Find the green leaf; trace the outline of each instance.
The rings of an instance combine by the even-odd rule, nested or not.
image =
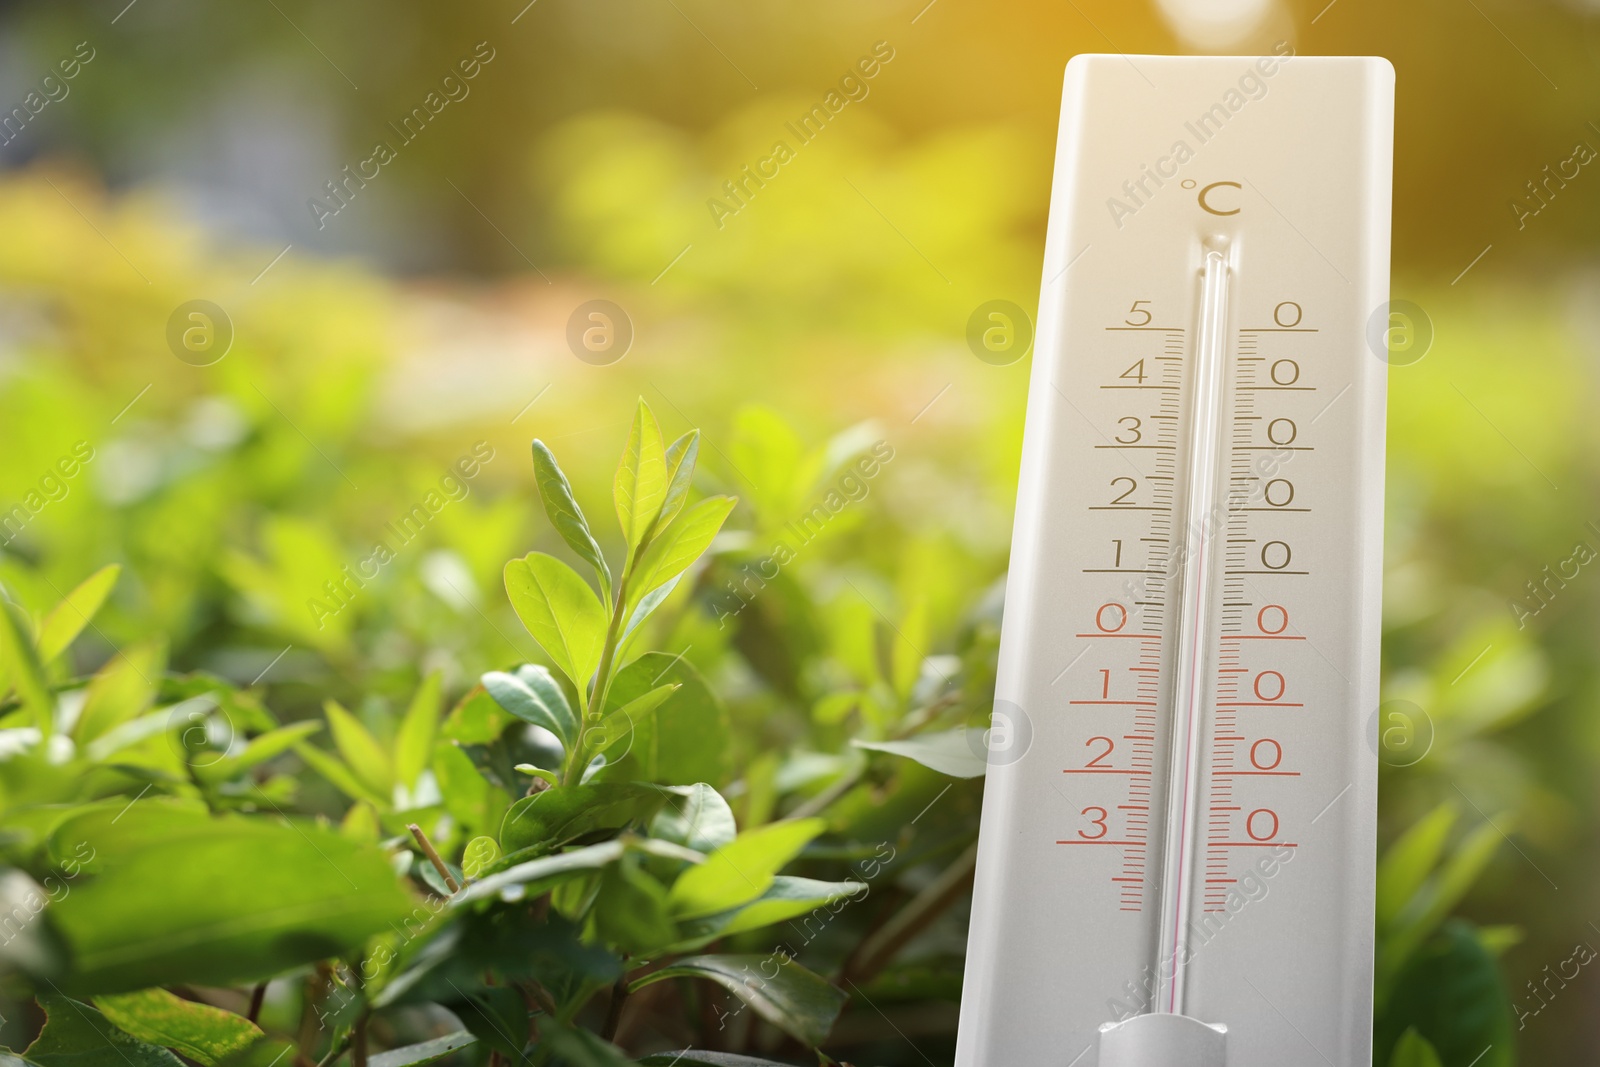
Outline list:
[[[608,841],[517,864],[505,870],[485,877],[465,887],[451,899],[451,904],[459,906],[504,895],[514,899],[542,893],[554,884],[601,868],[621,858],[627,849],[621,841]]]
[[[630,554],[644,542],[660,513],[668,489],[668,474],[662,435],[654,415],[641,398],[632,424],[624,453],[614,479],[614,499],[618,518]]]
[[[52,733],[54,725],[54,701],[44,677],[43,668],[33,641],[31,624],[19,606],[4,598],[4,592],[0,589],[0,699],[13,687],[25,710],[33,717],[35,724],[46,737]]]
[[[682,574],[657,587],[641,598],[633,609],[623,630],[619,644],[625,644],[636,628],[664,602],[680,582]]]
[[[551,556],[537,552],[505,564],[505,582],[509,598],[523,624],[547,654],[580,692],[585,688],[601,658],[608,621],[606,609],[590,587],[570,567]]]
[[[1376,886],[1377,925],[1381,929],[1390,925],[1417,892],[1439,861],[1457,816],[1454,805],[1446,801],[1412,826],[1384,852],[1378,864]]]
[[[440,737],[464,744],[487,745],[496,741],[513,720],[488,694],[481,686],[476,686],[464,695],[446,718],[440,729]]]
[[[1443,1067],[1441,1060],[1431,1044],[1413,1028],[1407,1030],[1395,1047],[1394,1052],[1389,1061],[1389,1067]]]
[[[485,689],[498,705],[518,718],[548,730],[560,740],[565,750],[570,751],[578,732],[577,719],[559,685],[549,671],[540,666],[526,665],[516,673],[490,672],[483,675],[481,681]]]
[[[913,594],[898,624],[891,629],[889,654],[891,683],[901,702],[909,700],[913,689],[920,675],[924,658],[923,650],[929,646],[927,597],[922,594]]]
[[[1440,925],[1464,896],[1493,857],[1504,837],[1493,819],[1479,826],[1458,845],[1435,877],[1415,895],[1394,922],[1381,943],[1375,969],[1375,1002],[1382,1005],[1394,990],[1397,972],[1404,967],[1412,954]]]
[[[642,555],[629,586],[629,605],[638,604],[643,596],[663,585],[683,572],[699,558],[711,544],[737,502],[737,497],[715,496],[700,501],[685,511],[679,519],[668,526],[653,539]]]
[[[909,758],[940,773],[960,778],[971,778],[985,775],[987,764],[983,729],[959,727],[948,731],[921,734],[899,741],[872,741],[852,740],[852,745],[858,748],[884,752]]]
[[[182,1067],[180,1059],[165,1049],[142,1041],[120,1030],[93,1006],[64,996],[43,994],[37,998],[47,1017],[44,1028],[24,1054],[28,1062],[44,1067]]]
[[[230,1056],[219,1064],[219,1067],[285,1067],[292,1062],[291,1056],[296,1049],[296,1044],[281,1037],[268,1037],[253,1044],[241,1052]]]
[[[396,739],[393,763],[395,776],[399,783],[408,789],[414,789],[422,772],[428,765],[442,713],[442,674],[437,670],[425,677],[401,722]]]
[[[460,1030],[425,1042],[404,1046],[368,1057],[368,1067],[418,1067],[442,1058],[450,1053],[475,1043],[478,1039],[468,1031]]]
[[[791,1067],[787,1064],[739,1054],[688,1049],[682,1051],[652,1054],[637,1061],[642,1067],[710,1067]]]
[[[657,981],[679,977],[705,978],[723,986],[757,1011],[763,1018],[812,1048],[825,1041],[848,997],[828,982],[781,953],[766,955],[708,955],[691,957],[651,973],[629,985],[630,992]]]
[[[826,828],[822,819],[802,819],[775,823],[740,835],[731,843],[713,852],[705,864],[685,870],[671,888],[670,897],[675,915],[681,919],[710,915],[733,908],[759,897],[772,885],[777,872]]]
[[[791,517],[799,504],[799,493],[811,487],[810,479],[800,479],[805,447],[795,432],[773,409],[749,404],[736,412],[728,449],[728,460],[749,485],[753,501],[765,520],[775,527]]]
[[[523,664],[516,669],[515,674],[519,681],[533,691],[560,722],[566,724],[572,735],[576,736],[578,719],[561,684],[548,668],[535,664]]]
[[[466,880],[458,865],[445,861],[443,873],[424,856],[419,854],[412,857],[412,876],[420,879],[438,897],[447,897],[453,894]],[[456,889],[452,889],[445,879],[446,872],[456,882]]]
[[[392,796],[379,794],[370,789],[337,758],[306,742],[293,745],[295,753],[314,770],[351,799],[368,802],[380,810],[388,810],[392,805]]]
[[[597,726],[585,730],[581,738],[581,747],[584,752],[603,753],[622,745],[625,749],[635,739],[638,729],[647,723],[650,717],[677,689],[677,683],[670,683],[655,688],[631,700],[607,714]]]
[[[461,867],[465,876],[470,879],[476,878],[501,858],[501,851],[497,841],[491,837],[483,835],[470,840],[464,849]]]
[[[148,739],[172,731],[175,723],[186,721],[191,725],[177,731],[177,742],[191,758],[199,756],[202,763],[213,758],[212,753],[202,748],[198,752],[187,749],[190,743],[203,743],[204,722],[208,714],[216,710],[215,702],[209,696],[201,696],[143,714],[109,729],[81,749],[81,754],[93,762],[112,762],[111,757]]]
[[[363,801],[357,801],[351,805],[340,822],[340,832],[342,836],[355,840],[375,843],[381,841],[384,836],[380,819],[375,809],[369,804]]]
[[[468,830],[488,833],[498,826],[510,803],[506,793],[492,784],[479,771],[465,751],[454,743],[436,747],[432,766],[446,810]]]
[[[113,564],[101,568],[77,586],[47,614],[41,626],[38,643],[38,655],[42,663],[49,663],[66,650],[99,611],[119,577],[121,566]]]
[[[522,1054],[530,1035],[529,1011],[519,991],[504,986],[470,989],[462,994],[462,999],[449,1001],[448,1007],[477,1039],[493,1050],[520,1063],[526,1062]]]
[[[145,801],[112,818],[97,810],[94,824],[63,823],[54,836],[62,840],[92,840],[101,868],[49,908],[50,921],[67,949],[71,968],[57,980],[67,993],[97,995],[178,983],[223,986],[255,982],[296,966],[360,949],[368,939],[408,915],[414,906],[381,848],[352,841],[310,822],[238,817],[185,819],[147,806]]]
[[[137,992],[96,997],[95,1006],[114,1024],[135,1038],[175,1050],[187,1058],[212,1067],[227,1056],[245,1049],[265,1035],[260,1028],[245,1018],[220,1008],[183,999],[163,989],[155,988]]]
[[[602,877],[594,908],[595,929],[603,941],[624,953],[637,956],[648,956],[678,940],[677,927],[669,915],[666,889],[652,876],[640,868],[634,857],[630,857],[607,868]]]
[[[46,842],[47,853],[52,863],[75,875],[79,873],[99,874],[155,843],[211,833],[215,822],[202,801],[159,796],[141,797],[115,797],[62,812],[57,822],[50,828]]]
[[[346,764],[367,789],[384,798],[392,797],[394,784],[394,768],[385,749],[357,718],[332,699],[324,701],[324,709],[335,745]]]
[[[668,682],[679,686],[648,719],[635,725],[632,746],[618,771],[620,777],[630,777],[671,785],[691,785],[701,782],[724,784],[731,773],[731,728],[727,712],[695,667],[684,657],[648,652],[618,672],[611,686],[608,703],[618,707]]]
[[[1488,821],[1473,830],[1453,851],[1441,868],[1435,886],[1435,898],[1429,910],[1430,914],[1440,920],[1457,906],[1480,876],[1510,831],[1511,817],[1504,815]]]
[[[553,1062],[561,1067],[633,1067],[633,1062],[615,1046],[589,1031],[576,1027],[563,1025],[553,1020],[541,1020],[540,1025],[542,1040],[541,1048],[547,1048],[557,1056]]]
[[[687,922],[684,929],[693,943],[703,944],[713,939],[764,927],[823,909],[836,901],[857,895],[869,888],[862,882],[829,882],[779,875],[761,896],[735,909]],[[825,926],[833,914],[824,909],[818,921]],[[809,937],[811,923],[809,918],[803,922],[803,930]]]
[[[1389,1002],[1380,1009],[1375,1019],[1374,1040],[1375,1063],[1390,1063],[1407,1029],[1414,1029],[1433,1046],[1441,1062],[1484,1067],[1512,1067],[1516,1042],[1510,998],[1493,957],[1480,942],[1470,924],[1453,918],[1429,939],[1404,970]],[[1536,1012],[1543,1009],[1536,998],[1526,997],[1521,1001]],[[1576,957],[1551,968],[1560,971],[1567,961],[1582,966]],[[1522,1025],[1530,1025],[1531,1011],[1523,1016]]]
[[[692,481],[697,460],[700,441],[700,430],[694,429],[679,437],[666,448],[665,458],[669,481],[661,510],[653,529],[653,533],[658,533],[671,523],[685,504]]]
[[[630,837],[626,840],[630,848],[649,855],[682,863],[698,864],[706,861],[706,854],[669,841],[648,837]]]
[[[153,701],[164,670],[166,657],[161,641],[151,640],[128,647],[108,661],[92,678],[81,710],[72,731],[74,740],[82,747],[115,727],[136,717],[145,711]]]
[[[551,788],[517,800],[506,813],[499,834],[500,845],[509,856],[524,851],[549,851],[580,836],[600,831],[615,831],[633,822],[649,818],[666,801],[668,794],[653,785],[626,783],[596,783]]]
[[[728,802],[713,788],[703,782],[691,786],[670,790],[674,794],[651,823],[651,836],[673,842],[703,853],[709,853],[732,842],[737,832],[734,816]]]
[[[234,756],[228,756],[209,764],[195,764],[195,772],[201,779],[214,782],[229,780],[289,750],[305,739],[323,728],[323,723],[318,721],[305,721],[274,729],[251,740],[242,752]]]
[[[524,763],[513,766],[515,771],[542,780],[552,787],[559,787],[561,783],[560,775],[555,771],[539,767],[533,764]]]
[[[602,599],[609,602],[611,595],[612,576],[599,546],[572,492],[570,484],[552,452],[538,439],[531,443],[536,482],[542,503],[551,523],[573,551],[593,567],[601,585]]]
[[[1499,961],[1505,953],[1525,940],[1525,933],[1522,928],[1514,925],[1477,926],[1478,940],[1491,955]]]

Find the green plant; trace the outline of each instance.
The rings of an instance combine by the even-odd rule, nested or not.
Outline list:
[[[1515,1061],[1511,1002],[1499,973],[1497,956],[1520,939],[1519,931],[1506,927],[1482,928],[1450,916],[1496,853],[1504,837],[1492,819],[1452,843],[1450,834],[1460,814],[1454,804],[1445,802],[1411,827],[1384,852],[1378,865],[1376,907],[1378,950],[1375,972],[1375,1062],[1404,1066],[1477,1061],[1485,1067],[1508,1067]]]
[[[960,853],[931,892],[890,895],[888,912],[860,906],[908,844],[910,817],[949,790],[910,762],[872,772],[860,754],[825,761],[800,778],[764,762],[741,781],[742,819],[727,799],[729,712],[685,655],[638,649],[643,625],[711,546],[737,501],[723,494],[691,500],[700,436],[693,430],[667,445],[649,408],[640,402],[612,487],[624,549],[613,571],[552,452],[534,442],[535,480],[550,523],[593,575],[594,587],[557,557],[536,551],[505,565],[509,602],[551,662],[489,672],[447,711],[440,675],[428,674],[398,712],[325,700],[322,719],[281,723],[256,692],[200,672],[169,673],[160,643],[132,644],[86,679],[72,675],[67,654],[113,591],[118,569],[97,571],[38,619],[6,599],[0,621],[0,724],[6,907],[3,951],[12,999],[36,998],[28,1013],[41,1024],[17,1057],[43,1067],[66,1061],[267,1065],[291,1054],[300,1063],[395,1067],[451,1056],[505,1063],[630,1063],[622,1048],[684,1043],[794,1051],[823,1044],[851,996],[893,1001],[909,982],[944,982],[926,968],[881,981],[897,952],[946,913],[971,871],[971,827],[918,846],[919,862]],[[915,671],[896,665],[886,704],[862,720],[868,731],[908,739],[960,712],[952,690],[935,694],[913,714]],[[346,797],[338,824],[307,805],[322,780]],[[833,981],[799,961],[802,953],[823,961]],[[439,1007],[462,1029],[438,1033]],[[774,799],[800,791],[776,819]]]

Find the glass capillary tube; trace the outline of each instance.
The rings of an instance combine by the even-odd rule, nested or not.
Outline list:
[[[1194,347],[1183,556],[1177,561],[1182,590],[1176,640],[1176,658],[1172,705],[1171,762],[1163,850],[1160,939],[1157,946],[1155,1010],[1181,1014],[1184,1008],[1186,958],[1181,941],[1189,924],[1199,817],[1199,768],[1205,698],[1204,669],[1210,636],[1214,539],[1223,522],[1219,501],[1222,404],[1226,366],[1226,321],[1229,281],[1228,263],[1223,253],[1208,247],[1204,257],[1198,330]]]

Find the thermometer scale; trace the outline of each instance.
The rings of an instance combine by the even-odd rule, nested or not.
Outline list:
[[[990,750],[956,1067],[1281,1067],[1286,1064],[1368,1065],[1370,1054],[1377,758],[1366,731],[1377,702],[1386,363],[1368,346],[1369,321],[1387,322],[1393,70],[1383,59],[1299,57],[1285,46],[1264,57],[1078,56],[1068,63],[996,694],[996,726],[1022,750]]]

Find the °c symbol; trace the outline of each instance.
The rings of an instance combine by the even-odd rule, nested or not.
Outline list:
[[[1237,189],[1243,188],[1239,182],[1229,181],[1219,181],[1210,184],[1202,188],[1198,195],[1198,201],[1203,210],[1215,215],[1224,216],[1230,216],[1240,213],[1240,208],[1236,207],[1230,210],[1222,210],[1209,204],[1207,197],[1211,191],[1220,187],[1231,187]]]

